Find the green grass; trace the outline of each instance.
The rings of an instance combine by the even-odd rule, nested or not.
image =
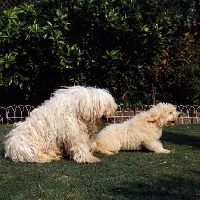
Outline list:
[[[0,159],[0,200],[23,200],[27,199],[34,200],[59,199],[57,200],[68,199],[87,200],[104,199],[123,200],[121,199],[140,200],[160,200],[164,199],[173,200],[191,200],[200,199],[200,125],[179,125],[174,128],[165,128],[161,139],[164,147],[173,151],[169,154],[160,154],[144,151],[120,152],[118,155],[108,156],[101,154],[94,154],[101,159],[101,162],[96,164],[78,164],[70,160],[64,160],[41,164],[35,163],[15,163],[8,160],[3,157],[3,145],[4,135],[11,130],[11,126],[4,125],[0,127],[0,148],[2,153]]]

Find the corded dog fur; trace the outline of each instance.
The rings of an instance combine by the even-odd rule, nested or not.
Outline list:
[[[94,142],[93,143],[93,151],[99,152],[110,155],[116,153],[120,150],[138,150],[144,147],[149,150],[158,153],[169,153],[171,150],[164,149],[162,144],[159,139],[161,136],[163,127],[168,125],[173,126],[178,117],[179,113],[176,111],[176,107],[171,104],[165,103],[160,103],[146,111],[144,111],[130,119],[122,123],[109,125],[97,134]]]
[[[116,110],[117,106],[113,98],[110,93],[103,89],[99,89],[91,87],[74,86],[57,90],[51,98],[42,105],[32,111],[29,118],[28,116],[24,122],[18,122],[13,130],[7,135],[7,139],[5,142],[5,157],[17,162],[19,161],[24,162],[40,162],[38,163],[48,162],[61,159],[65,155],[69,155],[76,163],[94,163],[99,161],[99,159],[93,156],[91,152],[91,135],[96,132],[101,122],[101,117],[103,116],[107,117],[113,114]]]

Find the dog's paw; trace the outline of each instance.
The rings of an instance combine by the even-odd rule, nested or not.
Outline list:
[[[113,152],[108,150],[102,149],[97,151],[103,154],[110,155],[112,155],[118,152]]]
[[[92,158],[87,162],[90,163],[95,163],[100,162],[100,159],[93,156],[94,157],[90,157]]]
[[[116,153],[118,152],[113,153],[115,152],[108,151],[104,151],[104,154],[111,155],[115,154]]]
[[[77,163],[95,163],[100,162],[100,159],[95,157],[96,156],[88,155],[90,156],[86,155],[88,156],[77,156],[72,159]]]
[[[170,150],[166,149],[163,149],[156,152],[157,153],[166,153],[164,154],[170,153]]]

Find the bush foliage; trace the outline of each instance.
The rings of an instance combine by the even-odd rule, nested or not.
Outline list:
[[[72,85],[76,84],[106,88],[111,92],[118,102],[126,102],[134,104],[151,104],[157,101],[166,101],[177,104],[198,104],[200,100],[200,85],[199,77],[200,73],[199,60],[200,55],[199,44],[199,15],[200,11],[198,0],[193,1],[181,0],[166,0],[162,1],[148,0],[142,2],[135,0],[71,0],[67,1],[61,0],[36,0],[34,4],[26,4],[0,11],[0,81],[1,93],[0,101],[13,100],[13,94],[15,90],[15,101],[26,99],[37,103],[44,100],[57,87],[61,85]],[[10,92],[12,97],[8,97]]]

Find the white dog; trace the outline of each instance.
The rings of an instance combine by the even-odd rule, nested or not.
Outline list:
[[[112,96],[106,90],[88,87],[75,86],[57,90],[51,98],[42,105],[32,111],[29,118],[28,116],[24,122],[18,122],[15,128],[5,137],[9,138],[5,142],[5,157],[7,157],[14,161],[29,162],[49,162],[52,160],[57,160],[63,157],[63,155],[69,155],[76,163],[94,163],[99,161],[99,159],[93,156],[91,152],[91,134],[96,132],[100,123],[102,115],[107,117],[113,114],[116,110],[117,106]]]
[[[109,125],[97,134],[94,142],[93,143],[93,151],[99,152],[110,155],[116,153],[120,150],[138,150],[144,147],[149,150],[158,153],[169,153],[171,150],[164,149],[161,142],[159,140],[162,134],[162,127],[168,125],[173,126],[178,117],[179,113],[176,111],[176,107],[171,104],[164,103],[160,103],[146,111],[144,111],[130,119],[122,123]]]

